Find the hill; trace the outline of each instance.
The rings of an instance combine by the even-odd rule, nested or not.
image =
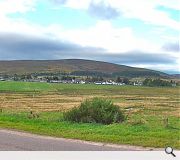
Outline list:
[[[172,74],[171,76],[175,78],[180,79],[180,74]]]
[[[131,77],[150,76],[155,76],[159,77],[160,76],[168,76],[167,74],[157,71],[142,68],[128,67],[130,66],[121,65],[105,62],[89,60],[77,59],[64,59],[62,60],[24,60],[4,61],[0,61],[0,73],[1,75],[6,74],[19,74],[40,73],[69,73],[75,75],[86,75],[109,76],[122,76]]]

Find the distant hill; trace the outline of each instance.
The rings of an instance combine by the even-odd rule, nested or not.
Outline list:
[[[164,76],[169,76],[169,75],[162,72],[147,69],[131,67],[123,65],[119,65],[111,63],[98,61],[89,60],[77,59],[64,59],[62,60],[25,60],[5,61],[0,61],[0,74],[18,74],[39,73],[58,73],[62,72],[69,73],[75,75],[87,75],[108,76],[118,76],[135,77],[150,76],[148,77],[157,76],[155,77]]]
[[[176,78],[180,79],[180,74],[172,74],[171,76],[175,78]]]

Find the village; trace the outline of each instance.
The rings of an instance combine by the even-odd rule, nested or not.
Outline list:
[[[143,77],[141,78],[137,78],[117,77],[112,78],[102,77],[83,76],[63,75],[58,76],[40,75],[36,76],[32,75],[4,75],[0,76],[0,81],[11,81],[30,82],[49,83],[54,83],[73,84],[86,84],[105,85],[113,85],[122,86],[126,85],[141,86],[152,86],[150,87],[157,86],[164,86],[175,87],[178,85],[179,87],[179,82],[177,82],[171,79],[151,78],[147,78]]]
[[[30,75],[30,76],[22,76],[17,75],[9,76],[5,75],[7,76],[0,76],[0,81],[15,81],[32,82],[50,83],[56,83],[73,84],[87,84],[104,85],[117,85],[121,86],[126,85],[130,85],[139,86],[143,85],[143,81],[137,81],[139,80],[134,81],[130,80],[127,78],[120,78],[120,77],[112,79],[100,77],[85,77],[87,78],[81,77],[65,76],[61,77],[53,76],[37,76],[35,77]]]

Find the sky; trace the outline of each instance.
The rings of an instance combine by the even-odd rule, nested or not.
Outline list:
[[[179,38],[179,30],[180,26],[179,17],[179,0],[0,0],[0,60],[43,60],[66,59],[86,59],[97,60],[137,67],[147,68],[162,71],[168,73],[180,73]]]

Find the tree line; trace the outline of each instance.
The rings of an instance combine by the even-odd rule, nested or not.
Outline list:
[[[156,86],[172,86],[173,84],[177,84],[175,82],[171,80],[172,81],[163,80],[159,78],[157,79],[146,78],[143,82],[143,85],[148,86],[153,86],[151,87]]]

